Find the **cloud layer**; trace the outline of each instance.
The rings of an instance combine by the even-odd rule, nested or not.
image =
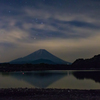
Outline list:
[[[55,55],[67,61],[73,62],[76,58],[84,57],[83,58],[91,57],[96,54],[100,53],[100,48],[99,44],[100,36],[100,13],[99,15],[100,8],[100,4],[99,0],[88,0],[88,2],[85,0],[75,0],[71,1],[63,0],[64,1],[58,0],[53,1],[51,0],[38,0],[38,2],[35,0],[26,1],[20,0],[20,3],[16,0],[14,1],[10,0],[9,3],[5,1],[0,2],[0,32],[0,62],[3,62],[12,60],[19,57],[24,56],[35,51],[36,50],[42,48],[46,49]]]

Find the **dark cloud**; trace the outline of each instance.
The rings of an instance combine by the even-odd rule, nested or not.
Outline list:
[[[29,49],[27,48],[33,49],[33,51],[37,49],[43,48],[48,49],[53,52],[58,49],[58,55],[66,60],[68,59],[64,55],[68,53],[69,54],[78,55],[78,51],[81,53],[79,54],[83,53],[83,50],[79,51],[80,50],[77,50],[81,48],[81,44],[84,45],[84,42],[85,44],[84,49],[86,53],[83,55],[88,54],[89,45],[93,44],[94,45],[90,47],[93,48],[95,47],[95,44],[97,49],[100,50],[99,45],[96,44],[100,43],[98,42],[100,35],[100,9],[100,5],[99,0],[8,0],[10,1],[4,0],[0,1],[0,48],[2,48],[0,51],[2,54],[6,52],[4,48],[10,48],[9,52],[14,49],[13,53],[14,52],[18,52],[18,51],[22,53],[23,47],[28,53]],[[86,41],[90,43],[88,45],[84,40]],[[59,45],[58,45],[57,41],[60,41]],[[5,60],[5,56],[1,59]],[[71,62],[72,57],[69,57]],[[67,48],[69,48],[69,50],[67,53]],[[61,56],[61,55],[64,51],[63,56]],[[73,51],[75,48],[76,52]],[[97,51],[95,50],[95,52],[99,52]],[[15,59],[17,56],[16,54]],[[95,42],[92,41],[97,41]]]
[[[79,27],[90,28],[98,28],[99,30],[100,27],[93,24],[87,22],[77,21],[71,21],[67,22],[63,22],[65,23],[73,26]]]
[[[15,48],[16,46],[12,43],[5,42],[1,42],[0,45],[1,48]]]

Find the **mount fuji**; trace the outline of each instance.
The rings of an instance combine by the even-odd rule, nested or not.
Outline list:
[[[69,62],[67,62],[55,56],[47,51],[48,50],[42,49],[40,49],[24,57],[16,59],[10,62],[10,64],[24,64],[28,63],[33,64],[38,64],[42,63],[51,64],[69,64]]]

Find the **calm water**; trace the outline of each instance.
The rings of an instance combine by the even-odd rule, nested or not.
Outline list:
[[[16,72],[4,73],[0,73],[0,88],[26,88],[24,87],[31,88],[64,88],[69,89],[67,88],[72,89],[100,89],[100,71],[34,71],[30,72]]]

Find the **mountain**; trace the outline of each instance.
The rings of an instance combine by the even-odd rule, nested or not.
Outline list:
[[[35,64],[44,63],[49,64],[56,64],[56,63],[50,60],[44,59],[37,59],[39,60],[35,60],[30,63]]]
[[[22,58],[19,58],[14,60],[9,63],[14,64],[23,64],[30,63],[34,64],[37,63],[35,64],[41,63],[54,64],[69,64],[69,62],[64,61],[61,59],[55,56],[44,49],[40,49]]]
[[[72,65],[73,67],[82,68],[100,68],[100,53],[99,55],[95,55],[95,56],[89,59],[77,59]]]

